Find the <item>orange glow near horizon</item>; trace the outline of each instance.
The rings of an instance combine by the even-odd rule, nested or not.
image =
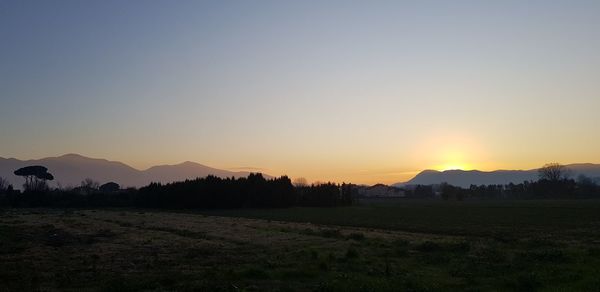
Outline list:
[[[442,163],[434,167],[435,170],[443,171],[448,170],[454,170],[458,169],[463,170],[469,170],[473,168],[472,164],[468,163],[464,153],[464,152],[454,149],[442,151],[441,158]]]
[[[440,133],[435,133],[428,138],[423,140],[422,146],[418,148],[418,156],[429,158],[424,163],[430,169],[441,171],[458,169],[465,170],[470,170],[480,168],[489,168],[486,162],[486,155],[485,146],[475,136],[468,133],[460,133],[448,131],[443,131]]]
[[[465,164],[444,164],[435,168],[435,170],[443,171],[450,170],[470,170],[471,168]]]

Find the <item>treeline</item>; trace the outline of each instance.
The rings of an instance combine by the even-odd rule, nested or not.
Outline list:
[[[406,197],[413,198],[440,198],[443,200],[456,200],[461,201],[467,199],[574,199],[600,199],[600,185],[593,180],[584,176],[580,176],[577,180],[571,179],[560,179],[556,180],[542,179],[535,181],[527,181],[517,184],[511,183],[504,185],[472,185],[468,188],[464,188],[445,183],[438,185],[417,185],[412,189],[406,191]]]
[[[237,178],[221,178],[213,176],[165,184],[153,183],[139,189],[130,188],[124,190],[116,187],[111,183],[100,186],[92,181],[88,180],[82,182],[82,186],[68,190],[60,189],[38,188],[21,192],[10,187],[0,188],[0,206],[21,207],[131,207],[176,209],[187,208],[215,209],[222,208],[278,208],[300,206],[334,207],[352,204],[352,188],[345,184],[324,183],[307,186],[294,186],[289,178],[285,176],[278,178],[266,179],[260,174],[251,174],[247,177]]]
[[[600,198],[600,186],[590,179],[583,177],[577,180],[570,179],[552,180],[541,179],[537,181],[531,182],[526,181],[520,184],[494,185],[472,185],[467,189],[446,184],[442,184],[440,188],[440,195],[442,199],[449,200],[453,199],[460,200],[469,198],[482,199],[575,199]]]
[[[517,184],[511,183],[504,185],[472,185],[468,188],[464,188],[445,183],[439,185],[419,186],[407,191],[407,196],[417,198],[427,198],[440,197],[445,200],[482,199],[571,199],[600,198],[600,187],[598,178],[594,179],[588,177],[584,175],[579,175],[576,180],[570,178],[572,172],[563,165],[556,163],[549,163],[538,169],[539,180],[535,181],[527,181]]]

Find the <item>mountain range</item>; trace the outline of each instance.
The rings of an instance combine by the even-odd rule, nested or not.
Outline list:
[[[399,187],[413,185],[427,185],[438,184],[445,182],[457,186],[468,188],[471,184],[480,185],[498,184],[521,183],[525,181],[534,181],[538,179],[538,169],[533,169],[529,170],[502,170],[490,171],[468,170],[449,170],[443,171],[429,170],[425,170],[421,172],[409,181],[400,183],[393,184],[393,186]],[[576,178],[581,174],[600,181],[600,164],[583,163],[585,164],[569,164],[564,166],[569,170],[571,178]]]
[[[146,185],[152,182],[160,182],[165,183],[214,175],[220,177],[246,177],[250,172],[243,171],[231,171],[213,168],[189,161],[174,165],[166,165],[154,166],[144,170],[139,170],[120,162],[91,158],[76,154],[68,154],[57,157],[51,157],[34,160],[21,160],[13,158],[0,158],[0,176],[17,188],[24,182],[23,178],[14,175],[14,171],[19,168],[32,165],[41,165],[47,167],[49,172],[53,174],[55,179],[50,185],[79,186],[82,180],[89,178],[100,183],[115,182],[124,187],[138,187]]]
[[[246,171],[231,171],[214,168],[197,163],[189,161],[174,165],[164,165],[154,166],[144,170],[139,170],[121,162],[86,157],[78,154],[68,154],[57,157],[50,157],[34,160],[21,160],[13,158],[0,158],[0,176],[19,189],[24,179],[13,174],[15,170],[24,166],[37,165],[46,166],[56,179],[50,185],[73,186],[79,186],[82,180],[90,178],[100,183],[115,182],[124,187],[138,187],[146,185],[152,182],[160,182],[165,183],[214,175],[220,177],[244,177],[251,173]],[[394,184],[392,186],[400,187],[414,185],[430,185],[445,182],[457,186],[468,187],[472,184],[478,185],[518,183],[525,181],[533,181],[538,179],[538,169],[529,170],[502,170],[490,171],[468,170],[448,170],[444,171],[424,170],[408,181]],[[570,170],[571,177],[575,178],[579,175],[584,175],[600,181],[600,164],[587,164],[570,164],[565,166]],[[269,178],[272,176],[264,175]]]

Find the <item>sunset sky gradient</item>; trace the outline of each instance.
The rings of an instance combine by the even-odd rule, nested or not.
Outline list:
[[[259,169],[269,174],[305,177],[309,180],[366,183],[405,181],[423,169],[530,169],[548,162],[572,163],[581,162],[600,163],[600,1],[194,1],[0,1],[0,157],[35,158],[72,153],[121,161],[141,169],[158,164],[173,164],[189,160],[224,169]]]

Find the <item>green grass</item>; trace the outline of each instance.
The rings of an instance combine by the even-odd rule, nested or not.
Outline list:
[[[600,229],[600,200],[530,201],[483,201],[457,202],[406,200],[394,200],[392,204],[378,203],[370,203],[350,207],[328,208],[251,209],[207,211],[201,213],[207,215],[227,216],[319,224],[398,230],[420,233],[492,237],[501,240],[516,240],[524,236],[538,235],[544,237],[556,235],[562,238],[587,238],[600,240],[600,233],[591,231]]]
[[[342,208],[299,208],[268,210],[239,210],[172,212],[143,210],[72,210],[68,212],[53,210],[7,210],[0,218],[0,290],[17,291],[46,290],[133,291],[429,291],[600,291],[600,201],[445,202],[423,201],[398,201],[391,204],[372,203]],[[243,217],[266,220],[250,220]]]
[[[383,275],[394,275],[402,279],[397,285],[409,289],[421,290],[434,289],[511,290],[516,291],[559,290],[600,291],[600,281],[595,277],[600,273],[600,200],[563,201],[491,201],[455,202],[400,200],[392,203],[372,202],[350,207],[334,208],[296,208],[271,210],[255,209],[206,211],[201,214],[306,223],[330,226],[347,226],[411,232],[425,236],[458,236],[463,239],[408,241],[404,240],[376,245],[358,231],[345,236],[329,227],[313,233],[321,236],[355,240],[354,246],[350,247],[340,257],[349,271],[357,264],[379,265],[379,272],[373,278],[358,280],[383,290],[393,281]],[[334,281],[327,284],[328,288],[344,286]],[[320,265],[328,267],[337,265],[325,262]],[[383,278],[384,282],[370,280]]]

